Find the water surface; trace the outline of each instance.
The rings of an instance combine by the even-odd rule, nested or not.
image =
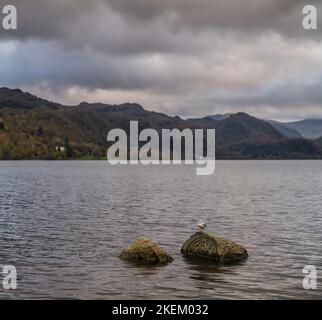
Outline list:
[[[322,272],[322,196],[322,161],[218,161],[215,175],[208,177],[196,177],[194,168],[186,166],[135,167],[131,166],[113,167],[104,162],[0,162],[0,265],[14,264],[18,271],[18,290],[5,292],[0,286],[0,299],[52,299],[56,298],[89,299],[250,299],[310,299],[322,299],[321,283],[318,291],[304,291],[302,285],[304,265],[313,264]],[[192,234],[199,219],[206,220],[211,231],[240,243],[247,247],[250,256],[247,262],[240,265],[221,267],[207,263],[201,264],[185,260],[180,254],[180,246]],[[149,236],[167,249],[174,259],[173,263],[165,267],[136,267],[117,258],[123,248],[140,236]]]

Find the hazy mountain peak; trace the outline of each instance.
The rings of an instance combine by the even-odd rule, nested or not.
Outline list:
[[[294,138],[302,138],[302,135],[296,130],[290,127],[289,127],[283,123],[277,121],[271,120],[267,120],[268,123],[272,125],[272,126],[286,137],[289,138],[293,139]]]
[[[288,124],[291,127],[295,129],[299,132],[300,132],[303,137],[309,139],[316,139],[322,137],[322,120],[320,119],[307,119],[309,120],[304,120]]]
[[[291,129],[292,130],[296,132],[302,137],[308,139],[316,139],[322,137],[322,119],[307,119],[303,120],[292,122],[283,123],[274,121],[269,121],[273,126],[277,126],[282,130],[288,130],[289,133]]]
[[[232,115],[233,115],[232,113],[229,113],[225,114],[219,114],[207,116],[207,118],[214,119],[212,120],[220,121],[224,120],[228,118]]]

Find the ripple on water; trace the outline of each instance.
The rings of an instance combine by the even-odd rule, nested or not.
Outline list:
[[[302,268],[309,263],[322,269],[322,254],[320,247],[322,240],[322,200],[320,194],[322,183],[322,161],[218,161],[216,175],[209,177],[196,177],[192,167],[110,167],[104,162],[0,162],[0,264],[15,264],[19,274],[18,290],[9,293],[0,290],[0,298],[22,298],[43,299],[54,298],[77,299],[175,299],[219,299],[309,298],[322,299],[322,292],[304,291],[302,287]],[[208,263],[197,263],[187,260],[180,255],[180,246],[194,232],[193,227],[200,218],[206,220],[211,231],[245,245],[248,249],[250,256],[247,262],[234,266],[219,267]],[[138,267],[117,259],[120,251],[132,241],[143,235],[151,237],[167,249],[175,259],[173,263],[165,267]]]

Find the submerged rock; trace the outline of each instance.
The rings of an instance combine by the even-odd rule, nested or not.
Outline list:
[[[124,260],[136,262],[141,263],[162,264],[166,264],[172,262],[173,258],[164,250],[159,246],[151,240],[147,238],[142,238],[137,240],[133,243],[120,254],[120,258]]]
[[[246,249],[242,246],[232,241],[221,238],[214,235],[210,233],[201,232],[197,232],[188,239],[183,245],[181,249],[181,253],[186,256],[195,257],[205,258],[213,260],[219,263],[234,263],[242,261],[248,258],[248,254]]]

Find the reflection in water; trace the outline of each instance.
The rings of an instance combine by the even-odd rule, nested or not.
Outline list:
[[[225,279],[220,276],[225,275],[233,274],[238,272],[238,266],[244,265],[247,262],[241,262],[229,265],[225,264],[226,265],[221,265],[215,262],[208,259],[201,259],[201,258],[185,256],[184,260],[187,264],[189,268],[192,272],[190,278],[196,280],[211,282],[217,282],[226,283]]]
[[[210,282],[215,282],[219,280],[219,278],[215,276],[217,275],[215,274],[219,273],[220,268],[209,260],[204,260],[200,259],[198,260],[185,257],[184,259],[188,266],[188,267],[191,271],[191,273],[190,278],[194,280]]]
[[[304,291],[302,285],[302,270],[305,265],[312,264],[322,270],[322,256],[320,245],[322,241],[322,200],[320,195],[322,184],[322,161],[226,161],[217,163],[217,171],[213,177],[196,177],[194,169],[188,166],[136,167],[112,167],[103,162],[0,162],[0,264],[14,264],[18,271],[18,290],[7,292],[0,290],[0,298],[140,299],[203,298],[207,299],[266,298],[322,298],[319,291]],[[242,244],[248,249],[249,259],[243,264],[228,266],[218,266],[211,262],[188,260],[180,255],[181,244],[195,232],[195,225],[201,218],[207,222],[209,231]],[[174,259],[173,263],[163,267],[139,266],[122,261],[118,257],[121,251],[132,242],[143,236],[150,237],[166,249]]]
[[[124,267],[128,267],[133,268],[133,270],[143,276],[150,276],[158,274],[158,273],[161,269],[166,267],[166,265],[157,265],[150,263],[137,263],[129,261],[124,261]]]

